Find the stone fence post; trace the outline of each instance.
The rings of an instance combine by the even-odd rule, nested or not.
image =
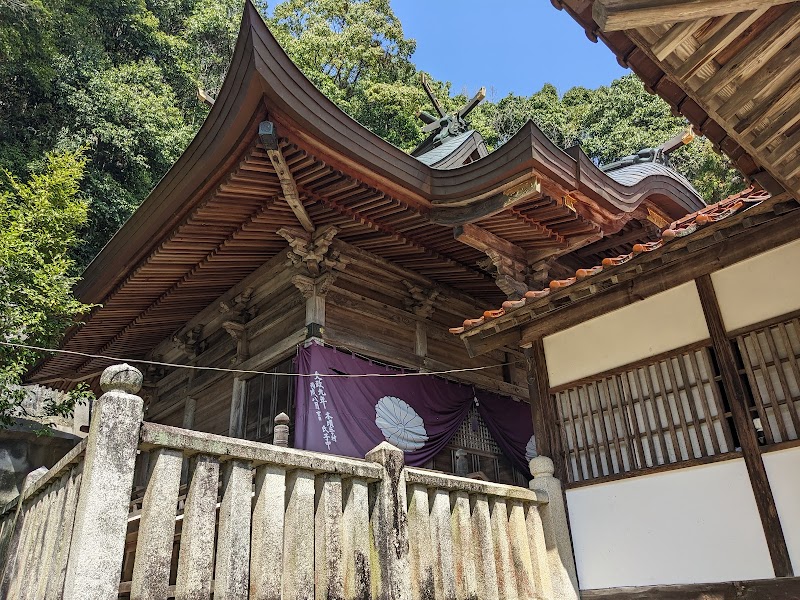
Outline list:
[[[366,460],[380,464],[384,467],[383,479],[379,482],[376,503],[371,517],[373,534],[377,550],[380,573],[378,599],[383,600],[411,600],[411,576],[409,558],[409,537],[405,474],[403,452],[387,442],[383,442],[366,454]]]
[[[143,379],[141,372],[125,363],[106,368],[101,377],[100,386],[105,393],[95,402],[88,438],[64,589],[64,599],[71,600],[90,598],[94,600],[117,599],[121,572],[135,462],[143,413],[143,399],[135,394],[140,390]]]
[[[529,461],[530,471],[534,478],[528,486],[533,490],[545,492],[549,499],[548,503],[539,507],[543,525],[547,555],[555,600],[579,600],[579,591],[576,570],[561,482],[554,475],[554,463],[549,457],[538,456]]]

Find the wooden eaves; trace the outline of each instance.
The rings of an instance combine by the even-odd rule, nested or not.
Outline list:
[[[611,179],[577,149],[564,153],[532,123],[526,124],[507,144],[485,157],[458,168],[433,169],[365,129],[335,106],[306,79],[279,46],[254,7],[248,1],[229,73],[208,117],[192,143],[138,209],[89,266],[75,292],[84,303],[101,305],[69,331],[61,347],[75,351],[135,358],[143,356],[239,281],[285,249],[286,241],[276,232],[282,227],[311,227],[337,223],[347,227],[337,238],[427,276],[483,303],[503,298],[492,277],[476,264],[486,255],[454,237],[453,228],[477,221],[502,236],[511,222],[519,240],[546,254],[553,239],[566,252],[602,235],[615,235],[633,219],[646,220],[651,213],[668,222],[703,205],[693,190],[680,180],[662,173],[650,175],[627,187]],[[32,380],[43,381],[80,376],[98,364],[79,357],[56,356],[45,359],[31,373]],[[271,155],[258,138],[259,125],[267,120],[275,126],[280,154]],[[538,220],[542,210],[555,215],[553,223]]]
[[[666,100],[676,115],[682,114],[721,151],[725,153],[744,175],[776,195],[785,190],[796,196],[800,193],[800,85],[800,3],[779,0],[663,2],[654,0],[551,0],[555,7],[567,11],[584,29],[590,40],[601,39],[613,52],[622,66],[631,68],[643,81],[647,89]]]
[[[796,239],[800,224],[800,203],[786,194],[773,197],[750,209],[665,244],[657,250],[640,254],[622,265],[606,268],[599,273],[499,317],[464,332],[461,336],[470,355],[474,357],[504,346],[525,347],[537,340],[669,289]]]

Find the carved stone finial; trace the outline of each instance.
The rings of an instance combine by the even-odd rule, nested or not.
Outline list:
[[[289,427],[290,417],[285,413],[282,412],[276,416],[274,420],[273,441],[273,445],[284,447],[288,447],[289,437]]]
[[[100,386],[103,392],[118,391],[124,392],[130,394],[135,394],[141,389],[143,382],[143,375],[139,370],[127,364],[116,364],[105,369],[101,376],[100,382]]]
[[[530,471],[534,478],[545,477],[552,477],[554,473],[554,463],[549,457],[543,456],[538,456],[531,459],[529,463]]]

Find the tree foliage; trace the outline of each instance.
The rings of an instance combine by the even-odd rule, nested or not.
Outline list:
[[[70,275],[73,261],[70,251],[76,240],[76,232],[86,223],[88,204],[79,191],[79,184],[87,162],[80,152],[49,153],[26,182],[22,182],[6,171],[6,190],[0,193],[0,342],[48,347],[57,345],[66,327],[74,322],[75,317],[90,308],[73,298],[72,291],[76,278]],[[7,427],[18,416],[26,416],[24,404],[25,394],[19,384],[24,373],[39,356],[35,351],[0,344],[0,427]],[[48,416],[68,416],[77,397],[68,398],[52,397],[44,408]]]

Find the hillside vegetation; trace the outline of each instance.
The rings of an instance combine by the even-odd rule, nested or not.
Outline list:
[[[75,278],[132,213],[187,146],[209,110],[197,100],[198,87],[215,96],[221,88],[234,47],[242,11],[242,0],[0,0],[0,242],[0,341],[56,345],[65,327],[86,308],[70,296]],[[257,4],[276,37],[303,72],[334,102],[369,129],[406,151],[423,139],[417,110],[433,111],[422,88],[414,61],[415,41],[406,37],[387,0],[286,0],[274,6]],[[637,77],[627,76],[597,89],[574,88],[561,93],[549,84],[533,95],[489,98],[472,113],[471,122],[493,149],[503,144],[530,118],[562,148],[578,143],[600,164],[663,142],[687,125],[683,119],[673,117],[664,101],[645,92]],[[742,180],[703,138],[674,154],[674,163],[693,183],[710,204],[743,187]],[[7,394],[38,355],[0,347],[0,427],[19,406],[19,393]],[[462,105],[467,96],[452,93],[449,82],[431,81],[446,109]]]

